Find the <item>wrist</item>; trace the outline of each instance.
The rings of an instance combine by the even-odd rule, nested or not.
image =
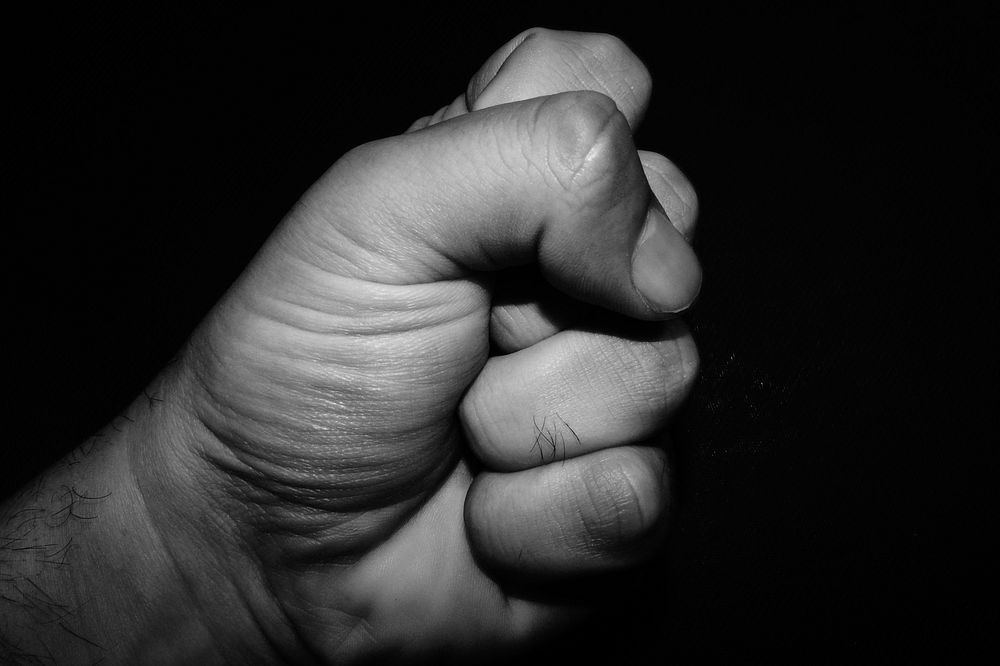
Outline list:
[[[197,483],[206,472],[195,463],[198,451],[187,443],[182,391],[177,391],[176,373],[168,370],[158,382],[155,393],[148,390],[123,414],[0,506],[0,577],[4,604],[0,638],[0,661],[7,663],[169,663],[260,663],[281,661],[276,645],[295,645],[281,633],[287,625],[270,598],[248,550],[238,548],[238,541],[225,516],[206,502]]]
[[[147,525],[151,537],[149,545],[168,573],[163,589],[179,606],[180,612],[171,613],[195,620],[198,625],[179,629],[175,637],[164,640],[169,645],[189,644],[185,632],[204,636],[198,652],[181,654],[180,663],[270,663],[299,660],[294,632],[270,592],[264,568],[249,540],[228,481],[213,461],[215,438],[203,425],[191,403],[193,395],[191,373],[184,361],[169,366],[157,381],[133,403],[132,410],[146,414],[131,425],[126,447],[128,466],[143,514],[139,519]],[[176,657],[166,660],[175,663]]]

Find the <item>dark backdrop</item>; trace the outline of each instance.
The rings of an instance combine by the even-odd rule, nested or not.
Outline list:
[[[5,135],[4,280],[4,495],[116,414],[169,358],[302,191],[341,154],[357,143],[395,133],[454,98],[483,59],[514,34],[534,24],[616,33],[648,63],[657,87],[638,144],[671,156],[696,183],[704,207],[696,245],[707,273],[701,298],[690,316],[703,358],[702,378],[671,433],[678,484],[674,531],[662,554],[644,572],[639,594],[596,625],[547,647],[539,662],[569,654],[618,662],[849,661],[971,651],[997,626],[989,592],[994,491],[997,363],[991,320],[997,309],[997,266],[989,233],[997,220],[986,190],[994,181],[983,143],[996,118],[986,102],[997,76],[986,49],[998,26],[983,13],[920,4],[892,11],[862,5],[830,12],[714,6],[696,9],[666,4],[657,16],[620,3],[601,10],[504,14],[501,8],[349,18],[338,11],[231,10],[160,13],[49,12],[5,22],[5,106],[13,109]]]

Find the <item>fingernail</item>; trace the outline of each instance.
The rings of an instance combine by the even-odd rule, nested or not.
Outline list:
[[[677,313],[689,307],[698,294],[701,282],[701,270],[695,254],[658,205],[650,206],[633,258],[632,275],[633,283],[652,311],[663,314]]]

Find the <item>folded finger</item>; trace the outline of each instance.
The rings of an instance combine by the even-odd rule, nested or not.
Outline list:
[[[471,450],[492,470],[517,470],[583,455],[604,448],[622,445],[652,436],[687,395],[697,371],[697,352],[692,339],[682,321],[640,325],[638,332],[566,330],[518,352],[491,358],[468,390],[460,406],[460,416]]]
[[[599,451],[555,465],[548,465],[513,473],[484,472],[477,476],[467,495],[465,509],[466,530],[474,553],[488,567],[513,575],[549,578],[609,571],[635,564],[653,551],[663,537],[669,497],[666,459],[663,450],[644,446],[628,446]]]

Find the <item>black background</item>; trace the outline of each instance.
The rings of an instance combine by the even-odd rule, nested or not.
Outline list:
[[[342,153],[361,142],[400,132],[413,120],[453,100],[485,57],[516,33],[533,25],[617,33],[645,60],[655,78],[654,100],[636,142],[670,156],[687,172],[701,194],[702,214],[696,246],[707,274],[700,300],[689,316],[703,357],[702,378],[671,433],[678,488],[674,531],[662,554],[644,570],[640,592],[600,622],[546,647],[537,656],[539,663],[566,655],[616,662],[854,661],[936,654],[962,656],[991,643],[998,616],[990,601],[995,463],[997,361],[992,323],[997,307],[992,161],[984,143],[996,119],[986,102],[998,74],[987,49],[999,26],[984,13],[922,4],[888,10],[861,5],[830,11],[666,5],[655,15],[618,3],[600,9],[509,13],[501,9],[397,13],[386,7],[370,19],[327,10],[225,10],[161,13],[46,12],[5,23],[6,106],[4,263],[5,495],[116,414],[166,362],[304,189]]]

